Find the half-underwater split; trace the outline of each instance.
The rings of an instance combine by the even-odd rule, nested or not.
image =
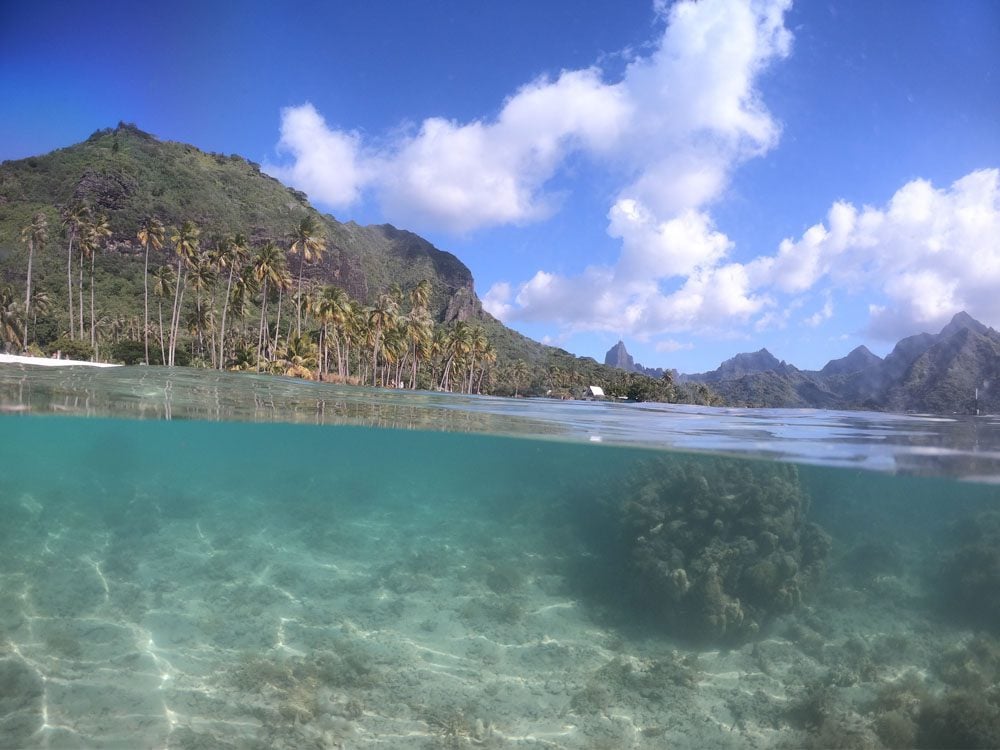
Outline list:
[[[0,367],[0,747],[29,748],[710,748],[919,748],[1000,746],[1000,425],[994,417],[921,418],[856,412],[751,411],[634,404],[531,401],[368,390],[261,377],[137,368],[52,370]]]

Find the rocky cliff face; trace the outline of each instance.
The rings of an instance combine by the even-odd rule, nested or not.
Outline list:
[[[621,339],[606,353],[604,361],[606,365],[630,372],[635,371],[635,363],[632,356],[628,352],[625,345]]]

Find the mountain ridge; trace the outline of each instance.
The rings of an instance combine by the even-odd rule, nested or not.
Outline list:
[[[1000,412],[1000,333],[960,311],[936,334],[923,332],[902,338],[883,360],[861,345],[842,358],[831,360],[818,371],[801,370],[774,357],[767,349],[735,355],[711,372],[683,375],[684,380],[709,383],[726,401],[735,405],[779,407],[845,408],[942,413]]]

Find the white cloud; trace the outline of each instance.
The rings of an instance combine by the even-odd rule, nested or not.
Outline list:
[[[603,152],[614,145],[628,116],[628,106],[619,87],[604,84],[596,69],[563,72],[556,81],[540,79],[522,88],[506,102],[496,121],[461,124],[437,118],[426,120],[417,134],[395,145],[386,158],[379,186],[383,207],[390,216],[419,225],[430,225],[456,232],[465,232],[486,226],[525,223],[548,216],[554,208],[552,199],[543,192],[543,185],[552,178],[567,153],[578,148]]]
[[[768,150],[776,141],[779,128],[762,105],[753,85],[756,76],[770,61],[787,54],[791,38],[781,21],[790,0],[685,0],[666,7],[655,5],[664,22],[663,33],[650,54],[632,59],[618,83],[605,82],[598,68],[563,71],[556,79],[540,78],[522,87],[504,103],[496,119],[462,123],[440,117],[428,118],[411,135],[393,135],[377,148],[355,133],[329,128],[311,104],[283,109],[280,151],[291,155],[291,165],[269,167],[269,172],[304,190],[318,201],[336,206],[350,205],[369,186],[391,220],[413,226],[463,233],[483,227],[532,222],[549,216],[559,202],[544,189],[570,155],[578,152],[608,167],[627,183],[617,199],[642,205],[652,226],[659,226],[720,196],[735,163]]]
[[[812,327],[816,327],[832,317],[834,312],[834,305],[831,297],[828,293],[823,306],[819,311],[808,317],[802,322],[807,326]]]
[[[290,166],[268,166],[268,172],[302,189],[319,202],[341,207],[357,200],[362,189],[371,187],[387,215],[398,223],[463,233],[483,227],[525,223],[545,218],[556,208],[557,201],[543,190],[568,154],[579,150],[599,156],[613,151],[630,117],[630,105],[621,86],[605,84],[597,68],[563,72],[554,80],[541,78],[524,86],[505,102],[496,120],[461,123],[438,117],[426,119],[412,135],[398,134],[379,147],[366,146],[359,135],[328,127],[311,103],[283,110],[279,150],[292,156]]]
[[[833,204],[825,223],[809,228],[798,241],[784,240],[775,256],[760,258],[748,264],[755,287],[770,287],[787,292],[802,292],[822,285],[874,292],[883,300],[870,306],[869,332],[890,341],[918,330],[937,330],[961,309],[985,321],[1000,321],[1000,210],[1000,169],[975,170],[944,189],[935,187],[927,180],[913,180],[899,189],[882,209],[868,206],[860,210],[843,201]]]
[[[670,353],[685,350],[694,350],[694,345],[689,342],[680,342],[673,339],[664,339],[654,343],[654,350],[661,353]]]
[[[482,299],[483,308],[489,313],[501,321],[506,321],[509,317],[512,307],[510,303],[512,294],[511,285],[506,282],[498,282],[491,286]]]
[[[631,199],[621,199],[613,206],[609,214],[609,234],[622,240],[622,255],[616,270],[619,280],[646,278],[660,279],[675,276],[688,276],[697,269],[715,266],[730,250],[732,243],[724,234],[714,230],[710,218],[706,213],[689,210],[666,221],[659,221],[638,201]]]
[[[302,106],[286,108],[282,112],[281,136],[278,146],[279,151],[290,154],[294,159],[290,166],[265,165],[265,171],[277,178],[303,190],[312,197],[324,203],[341,208],[349,206],[358,201],[362,189],[371,178],[371,166],[363,155],[360,134],[331,129],[312,104],[308,102]]]
[[[658,7],[667,25],[653,52],[630,63],[619,86],[630,107],[623,135],[606,150],[627,178],[608,213],[608,233],[621,241],[621,255],[613,267],[589,268],[577,277],[563,277],[542,270],[518,289],[505,312],[511,320],[549,320],[571,330],[603,330],[641,336],[679,330],[722,330],[745,322],[775,304],[769,294],[756,292],[756,280],[770,271],[729,261],[733,242],[716,228],[705,207],[724,193],[731,172],[741,161],[764,153],[776,143],[780,128],[761,103],[755,87],[756,78],[767,65],[789,53],[790,35],[782,23],[788,2],[750,2],[743,0],[705,0]]]

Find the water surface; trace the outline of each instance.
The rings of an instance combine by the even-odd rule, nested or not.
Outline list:
[[[1000,668],[1000,521],[995,420],[851,413],[719,410],[651,405],[510,400],[344,388],[263,377],[141,368],[98,371],[1,368],[0,514],[0,747],[446,748],[927,747],[947,745],[983,748],[1000,736],[996,689]]]

